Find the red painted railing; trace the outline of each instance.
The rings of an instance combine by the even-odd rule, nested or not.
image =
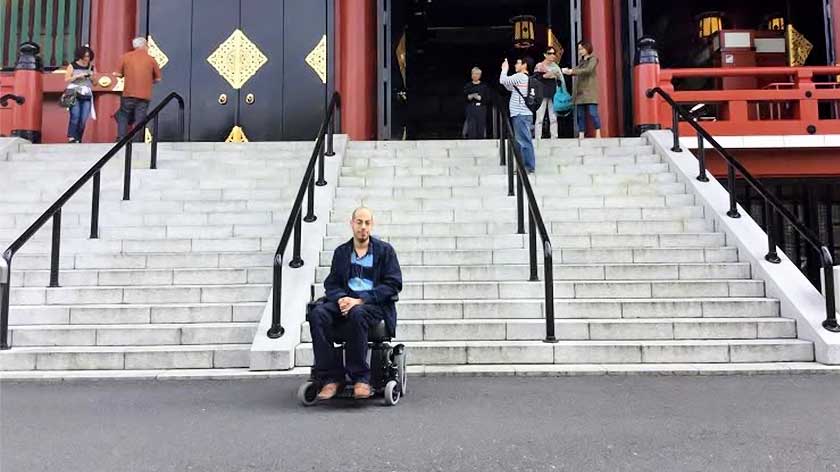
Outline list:
[[[640,126],[658,125],[662,128],[671,128],[671,107],[658,96],[648,99],[643,92],[658,86],[678,103],[690,107],[702,102],[707,107],[698,114],[705,128],[714,135],[773,135],[840,134],[840,84],[835,80],[840,73],[840,67],[764,67],[730,68],[659,69],[657,64],[636,65],[636,123]],[[675,90],[674,81],[678,79],[719,79],[725,77],[753,77],[768,85],[754,89]],[[688,124],[681,123],[681,131],[690,135],[691,129]]]

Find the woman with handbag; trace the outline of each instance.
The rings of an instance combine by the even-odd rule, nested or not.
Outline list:
[[[570,69],[563,69],[564,74],[575,76],[573,99],[575,105],[579,140],[584,138],[587,124],[586,117],[587,113],[592,119],[596,138],[601,138],[601,124],[598,112],[598,84],[596,72],[598,60],[593,54],[592,44],[586,41],[580,41],[578,45],[578,52],[580,59],[577,67]]]
[[[536,113],[535,134],[535,140],[541,140],[542,136],[543,124],[546,114],[548,114],[550,127],[549,137],[555,140],[558,136],[557,119],[553,102],[553,96],[555,95],[557,84],[556,85],[557,78],[562,76],[560,67],[556,64],[562,52],[562,48],[559,55],[554,47],[548,47],[544,54],[544,60],[536,65],[535,72],[543,86],[543,101]]]
[[[66,87],[61,99],[61,103],[69,112],[69,120],[67,136],[69,143],[81,143],[84,133],[87,120],[92,117],[95,119],[95,113],[93,109],[93,65],[94,53],[90,47],[82,46],[76,49],[73,62],[66,67],[65,74]]]

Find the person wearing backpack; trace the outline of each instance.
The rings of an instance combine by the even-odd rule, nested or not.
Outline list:
[[[509,64],[506,58],[501,67],[500,82],[506,89],[512,92],[509,104],[509,110],[516,142],[521,152],[527,172],[532,174],[535,170],[536,162],[532,138],[533,110],[539,107],[542,102],[542,88],[528,75],[528,71],[532,69],[534,63],[533,59],[527,57],[523,59],[518,59],[515,65],[515,73],[509,76]]]
[[[577,67],[563,69],[563,74],[575,76],[575,80],[573,98],[576,110],[576,115],[578,127],[579,139],[585,138],[587,112],[591,116],[597,139],[601,137],[601,124],[598,112],[598,84],[596,70],[599,61],[593,54],[592,44],[586,41],[580,41],[578,45],[578,52],[580,59]]]
[[[548,47],[544,54],[544,61],[539,63],[535,66],[535,74],[543,86],[543,99],[541,104],[536,113],[535,134],[535,140],[541,140],[544,120],[546,114],[548,114],[550,129],[549,135],[552,140],[558,138],[557,118],[553,98],[556,92],[558,78],[562,79],[561,68],[556,64],[559,57],[554,47]]]

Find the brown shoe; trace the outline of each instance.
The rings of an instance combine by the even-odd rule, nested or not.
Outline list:
[[[365,399],[371,397],[371,388],[369,384],[363,382],[359,382],[354,385],[354,399]]]
[[[339,383],[332,382],[324,385],[320,391],[317,396],[317,400],[322,401],[329,400],[336,396],[338,392],[339,387]]]

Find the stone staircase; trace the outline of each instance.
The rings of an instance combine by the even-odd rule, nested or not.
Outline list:
[[[160,145],[158,170],[148,170],[148,146],[135,146],[131,201],[121,201],[123,160],[116,157],[105,169],[102,179],[100,239],[88,240],[91,202],[90,188],[83,189],[63,210],[60,288],[47,288],[49,277],[50,224],[14,258],[10,316],[12,350],[0,352],[0,370],[102,370],[247,368],[249,361],[249,350],[270,290],[271,262],[292,200],[302,176],[312,143],[258,143],[242,145],[195,143]],[[97,159],[101,157],[111,145],[25,145],[0,162],[0,188],[9,189],[0,194],[0,246],[5,247]]]
[[[349,143],[315,283],[316,296],[322,292],[333,248],[350,237],[349,214],[360,203],[374,209],[375,234],[394,244],[401,262],[405,284],[398,307],[398,339],[409,347],[409,361],[417,371],[500,371],[562,365],[618,365],[653,369],[681,364],[710,369],[714,364],[782,366],[815,361],[813,344],[797,339],[796,322],[781,316],[779,301],[765,297],[764,281],[752,280],[750,264],[739,261],[738,249],[728,246],[724,233],[715,231],[714,222],[643,138],[543,141],[539,144],[537,174],[531,178],[554,246],[557,344],[542,343],[545,334],[543,282],[529,282],[527,235],[516,234],[515,198],[507,197],[505,169],[499,166],[495,141],[467,141]],[[313,358],[308,327],[304,323],[296,357],[297,366],[310,366]]]

